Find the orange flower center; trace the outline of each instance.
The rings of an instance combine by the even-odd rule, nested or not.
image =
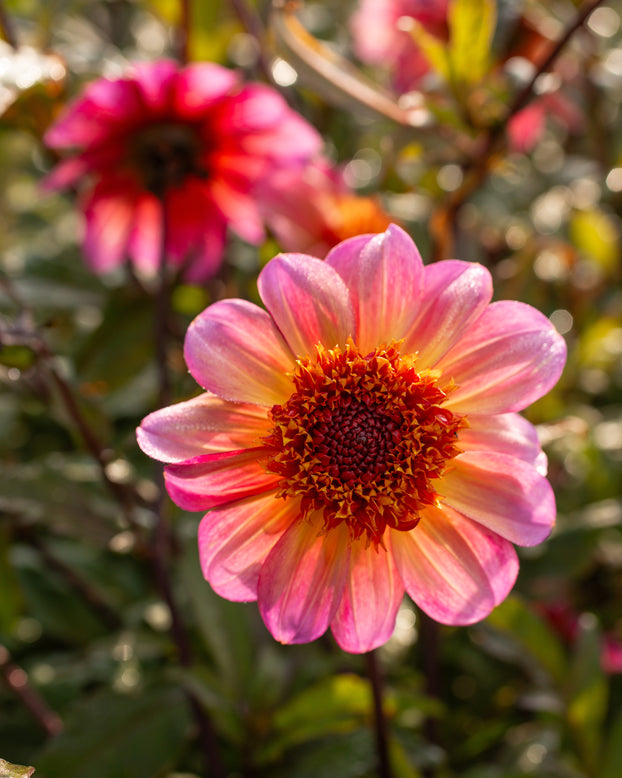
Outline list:
[[[452,385],[440,388],[438,372],[426,369],[416,372],[414,355],[400,356],[398,342],[363,355],[350,340],[345,348],[328,350],[318,344],[315,356],[299,360],[293,375],[294,392],[284,404],[272,406],[270,417],[274,425],[264,442],[269,449],[268,470],[280,475],[280,497],[300,497],[303,516],[315,511],[322,511],[326,530],[346,522],[354,540],[366,533],[369,542],[380,545],[386,528],[409,530],[417,525],[422,507],[436,503],[438,499],[433,483],[445,472],[448,462],[461,451],[456,445],[458,431],[466,425],[466,420],[442,407]]]
[[[132,149],[132,157],[137,167],[145,188],[160,198],[171,187],[183,183],[187,176],[193,174],[204,178],[208,173],[200,166],[200,141],[192,127],[183,124],[163,123],[151,125],[137,134]]]

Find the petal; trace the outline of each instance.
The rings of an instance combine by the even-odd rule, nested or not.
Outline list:
[[[468,415],[469,428],[460,431],[459,438],[459,447],[466,451],[491,451],[516,457],[534,466],[538,473],[544,476],[547,472],[547,458],[540,446],[536,429],[532,424],[523,417],[515,413],[495,415]]]
[[[178,74],[178,66],[173,60],[158,60],[153,62],[144,62],[134,63],[132,69],[132,75],[136,82],[146,109],[151,113],[160,113],[171,108],[173,90]]]
[[[86,228],[83,249],[88,261],[96,272],[105,273],[122,263],[126,256],[127,246],[135,215],[135,205],[140,196],[139,192],[126,181],[110,178],[104,182],[100,182],[89,195],[83,207],[86,221]]]
[[[91,167],[88,160],[81,156],[77,156],[58,163],[49,174],[44,177],[40,184],[44,191],[50,191],[67,188],[75,184],[90,171]]]
[[[404,593],[404,587],[396,568],[391,551],[368,545],[362,539],[352,544],[349,568],[344,594],[336,614],[331,624],[332,631],[337,642],[343,650],[356,653],[369,651],[385,643],[391,636],[395,626],[396,615]]]
[[[167,252],[178,266],[189,263],[185,276],[189,281],[200,282],[212,277],[220,265],[225,244],[226,222],[223,216],[213,203],[210,190],[205,182],[195,177],[187,177],[183,184],[170,189],[167,195],[166,206],[168,222],[167,239]]]
[[[283,643],[302,643],[312,641],[324,633],[334,616],[343,594],[349,560],[349,532],[343,526],[322,534],[323,522],[316,516],[312,521],[299,518],[289,527],[269,554],[260,572],[258,590],[258,601],[261,614],[273,637]]]
[[[294,354],[301,357],[313,353],[315,346],[320,343],[329,348],[346,343],[348,337],[354,335],[354,318],[347,288],[338,274],[321,260],[303,254],[281,254],[265,266],[258,278],[258,290],[263,301]]]
[[[566,346],[563,339],[544,315],[529,305],[512,301],[502,301],[491,304],[477,321],[436,366],[454,379],[459,387],[448,397],[447,405],[451,410],[467,413],[501,413],[520,410],[541,397],[551,389],[560,377],[566,358]]]
[[[264,240],[264,229],[257,202],[252,193],[252,184],[247,181],[236,181],[234,176],[220,175],[215,169],[214,178],[209,185],[211,199],[227,222],[238,235],[249,243],[256,245]]]
[[[130,79],[109,80],[102,78],[87,85],[80,96],[65,107],[59,117],[45,133],[44,142],[51,148],[92,147],[103,141],[107,141],[112,133],[119,133],[144,117],[144,105],[135,82]]]
[[[157,198],[149,193],[144,193],[136,200],[133,220],[133,224],[129,237],[127,249],[128,253],[136,267],[147,275],[153,276],[157,273],[162,245],[163,219],[162,208]]]
[[[249,601],[257,599],[257,586],[261,565],[286,528],[298,514],[298,503],[276,498],[274,491],[264,495],[256,496],[225,506],[211,510],[201,521],[198,538],[201,564],[205,578],[219,595],[234,601]]]
[[[494,607],[506,597],[514,584],[518,571],[518,559],[513,546],[506,540],[447,507],[426,508],[417,527],[409,532],[392,532],[392,543],[396,563],[408,593],[415,603],[432,618],[443,624],[464,625],[476,622],[486,617]]]
[[[219,301],[211,305],[191,323],[186,335],[184,350],[186,362],[195,380],[206,389],[228,400],[269,406],[282,403],[291,394],[292,386],[286,374],[294,369],[295,364],[292,356],[268,313],[250,302],[234,299]]]
[[[416,311],[421,295],[423,283],[423,265],[418,250],[410,237],[399,227],[391,224],[386,232],[372,236],[359,236],[345,241],[330,251],[324,262],[336,269],[345,282],[350,292],[355,313],[357,330],[357,343],[364,354],[379,345],[402,338]]]
[[[493,289],[490,273],[482,265],[454,260],[448,260],[427,266],[424,270],[424,285],[423,298],[416,317],[409,329],[403,348],[404,352],[417,352],[419,356],[417,364],[423,367],[432,367],[462,337],[469,327],[484,311],[491,300]]]
[[[168,465],[164,472],[166,487],[171,499],[183,509],[191,511],[208,509],[264,492],[274,488],[282,477],[269,472],[265,469],[266,451],[262,446],[256,448],[205,455],[193,458],[182,463]]]
[[[293,163],[305,161],[322,150],[322,139],[318,132],[304,119],[290,108],[282,97],[275,90],[259,84],[251,84],[244,87],[236,98],[236,103],[230,114],[223,116],[223,125],[229,123],[234,132],[245,131],[237,140],[240,147],[248,153],[261,155],[272,159],[274,163],[289,165]]]
[[[254,405],[229,403],[212,394],[204,393],[190,400],[153,412],[144,419],[137,431],[137,440],[142,451],[156,460],[172,463],[179,462],[206,454],[252,447],[258,445],[262,437],[268,434],[270,426],[265,409]]]
[[[182,118],[189,119],[201,118],[209,107],[227,95],[238,84],[239,78],[235,71],[213,63],[194,63],[184,68],[178,75],[175,86],[174,108],[177,115]]]
[[[517,458],[508,455],[479,451],[470,451],[459,455],[452,462],[452,468],[441,479],[438,490],[445,502],[450,506],[510,541],[522,546],[533,546],[547,538],[554,524],[556,511],[554,495],[550,483],[530,465]]]

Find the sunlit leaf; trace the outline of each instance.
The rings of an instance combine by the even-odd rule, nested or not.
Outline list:
[[[311,688],[307,689],[283,705],[275,714],[273,720],[273,734],[266,742],[262,754],[262,761],[271,761],[286,749],[298,744],[332,734],[350,732],[369,721],[372,714],[372,696],[369,682],[354,674],[343,674],[324,679]]]
[[[616,224],[610,215],[601,210],[595,208],[588,210],[574,211],[570,221],[570,233],[571,241],[582,254],[597,265],[606,274],[613,272],[618,267],[620,245],[619,234]]]
[[[413,19],[409,31],[415,42],[428,61],[433,70],[446,81],[449,81],[451,76],[451,64],[447,44],[426,30],[422,24]]]
[[[472,84],[479,82],[488,71],[490,64],[490,50],[496,22],[496,0],[451,0],[449,5],[448,20],[450,33],[449,54],[452,80],[457,84],[463,83]]]

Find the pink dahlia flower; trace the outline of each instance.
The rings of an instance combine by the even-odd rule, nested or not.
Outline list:
[[[443,40],[447,40],[447,12],[448,0],[360,0],[359,7],[352,17],[351,24],[355,52],[359,59],[364,63],[388,68],[394,88],[401,93],[417,88],[421,80],[430,70],[429,62],[414,40],[409,30],[409,21],[414,20],[420,24],[429,32]]]
[[[281,247],[287,251],[302,252],[323,258],[329,250],[343,240],[363,233],[382,232],[390,225],[391,219],[381,206],[378,198],[357,195],[346,184],[342,170],[331,166],[325,159],[319,158],[301,170],[285,170],[274,175],[260,191],[260,207],[265,216],[266,223],[277,239]]]
[[[215,273],[222,256],[227,225],[248,242],[258,244],[265,235],[254,192],[257,186],[277,171],[304,163],[320,149],[321,141],[315,130],[290,108],[274,90],[259,84],[242,84],[236,72],[212,63],[193,64],[182,68],[169,60],[135,65],[130,75],[116,80],[100,79],[88,85],[81,96],[67,107],[43,138],[51,148],[76,152],[57,166],[44,182],[49,189],[78,186],[86,223],[84,253],[95,271],[104,272],[121,264],[128,255],[141,271],[152,274],[156,271],[163,240],[168,261],[187,268],[187,279],[199,282]]]
[[[268,263],[259,276],[258,289],[266,309],[240,299],[218,301],[192,322],[185,341],[185,357],[191,373],[206,391],[195,398],[148,415],[138,430],[138,442],[149,456],[170,463],[164,471],[170,496],[185,510],[208,510],[198,530],[202,572],[217,593],[231,600],[257,600],[261,614],[273,637],[285,643],[311,642],[330,626],[339,646],[350,652],[368,651],[389,639],[404,591],[431,617],[445,624],[468,624],[484,618],[510,591],[519,567],[513,544],[531,546],[547,538],[555,518],[554,496],[544,475],[546,463],[533,426],[515,413],[546,393],[557,382],[565,361],[565,343],[546,318],[528,305],[509,301],[490,303],[492,292],[489,271],[477,264],[451,260],[424,267],[414,243],[400,228],[391,225],[385,233],[353,237],[334,248],[324,261],[305,255],[283,253]]]

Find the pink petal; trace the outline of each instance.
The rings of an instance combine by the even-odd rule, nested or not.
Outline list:
[[[136,201],[132,226],[127,247],[128,254],[132,259],[135,266],[146,275],[153,276],[157,274],[162,246],[163,216],[161,204],[155,196],[145,192]]]
[[[347,288],[339,275],[323,261],[306,255],[298,254],[281,254],[265,266],[258,278],[258,290],[263,301],[294,354],[301,357],[314,352],[314,348],[319,342],[329,348],[339,345],[344,345],[348,337],[355,334],[354,318]]]
[[[447,507],[426,508],[417,527],[409,532],[392,532],[392,544],[396,563],[408,593],[415,603],[432,618],[443,624],[464,625],[476,622],[486,617],[494,607],[506,597],[514,584],[518,571],[518,559],[513,546],[506,540]]]
[[[365,354],[380,344],[401,339],[417,310],[423,286],[423,265],[418,250],[410,237],[399,227],[391,224],[386,232],[372,236],[360,236],[343,242],[329,252],[324,262],[336,269],[345,282],[350,292],[355,313],[357,330],[357,343]]]
[[[309,123],[298,114],[290,109],[281,96],[273,90],[261,85],[253,84],[246,87],[239,96],[245,98],[243,103],[236,105],[236,127],[245,129],[246,133],[239,138],[239,145],[246,153],[263,155],[271,159],[277,164],[289,165],[295,162],[307,161],[311,156],[319,154],[323,145],[321,136]]]
[[[269,554],[260,572],[258,590],[258,601],[261,614],[273,637],[283,643],[302,643],[312,641],[325,632],[333,618],[343,595],[349,563],[349,533],[343,525],[322,535],[323,522],[317,517],[311,521],[299,518],[289,527]]]
[[[137,86],[133,81],[124,79],[110,80],[102,78],[90,83],[83,91],[81,95],[64,108],[59,117],[47,131],[43,141],[52,148],[91,147],[109,139],[111,134],[139,121],[144,114],[144,107]]]
[[[154,62],[146,62],[134,63],[131,74],[136,82],[144,104],[148,111],[159,114],[171,109],[173,91],[179,72],[177,64],[171,60],[159,60]]]
[[[469,428],[460,431],[459,447],[466,451],[491,451],[516,457],[534,466],[537,472],[544,476],[547,472],[547,458],[541,448],[535,427],[523,417],[517,414],[507,414],[478,416],[473,414],[468,416]]]
[[[424,267],[424,285],[423,298],[415,319],[409,328],[403,348],[404,353],[417,352],[419,356],[417,366],[430,367],[436,364],[459,339],[467,332],[469,327],[484,311],[490,302],[493,290],[490,273],[481,265],[454,260],[448,260]]]
[[[560,377],[566,358],[566,343],[545,316],[530,306],[519,302],[501,301],[492,304],[436,366],[446,376],[454,379],[458,387],[449,397],[447,405],[451,410],[466,413],[489,413],[494,414],[520,410],[541,397],[551,389]]]
[[[141,195],[126,181],[110,178],[104,182],[100,182],[89,195],[84,205],[84,210],[86,221],[86,229],[83,249],[89,262],[95,271],[104,273],[121,264],[125,259],[129,237],[133,224],[136,203]]]
[[[200,118],[205,114],[206,108],[220,100],[236,87],[239,81],[238,75],[233,71],[213,63],[194,63],[181,70],[177,77],[174,104],[175,111],[177,115],[186,119],[193,119]]]
[[[352,545],[349,569],[344,594],[336,614],[331,624],[332,631],[337,642],[343,650],[356,653],[366,652],[383,644],[390,638],[394,629],[397,612],[404,593],[404,587],[398,573],[390,550],[377,549],[372,545],[366,546],[365,541],[360,540]]]
[[[554,495],[550,485],[532,466],[512,456],[481,451],[470,451],[459,455],[452,462],[452,468],[441,479],[438,489],[445,502],[450,506],[508,540],[522,546],[533,546],[547,538],[554,524],[556,511]]]
[[[137,440],[143,452],[156,460],[173,463],[182,461],[206,454],[257,446],[263,436],[268,434],[270,426],[265,410],[254,405],[229,403],[212,394],[204,393],[192,399],[154,412],[147,416],[137,430]]]
[[[178,266],[189,262],[188,269],[184,275],[190,281],[202,281],[212,277],[220,265],[225,242],[226,226],[225,220],[211,199],[211,192],[205,182],[194,177],[188,177],[182,185],[170,189],[167,194],[166,203],[167,225],[167,253]]]
[[[249,601],[257,599],[257,587],[260,568],[269,553],[287,527],[297,517],[298,507],[295,502],[278,499],[271,493],[250,498],[212,510],[203,518],[199,528],[199,553],[204,576],[218,594],[232,601]]]
[[[90,166],[88,161],[79,155],[75,157],[59,162],[52,170],[41,182],[42,189],[46,191],[50,191],[67,188],[75,184],[91,170]]]
[[[186,335],[184,351],[186,362],[195,380],[207,390],[227,400],[270,406],[283,403],[291,393],[292,385],[286,374],[294,370],[295,364],[292,356],[271,318],[264,310],[247,301],[232,299],[219,301],[210,306],[191,323]]]
[[[258,204],[252,193],[252,188],[247,181],[238,186],[232,177],[215,174],[215,178],[209,182],[210,198],[232,228],[241,238],[254,245],[261,243],[265,236],[263,224],[258,208]]]
[[[167,465],[164,473],[167,490],[172,500],[183,509],[191,511],[209,509],[270,490],[277,485],[281,477],[265,470],[266,451],[262,446],[250,449],[245,449],[199,456],[181,463]]]

